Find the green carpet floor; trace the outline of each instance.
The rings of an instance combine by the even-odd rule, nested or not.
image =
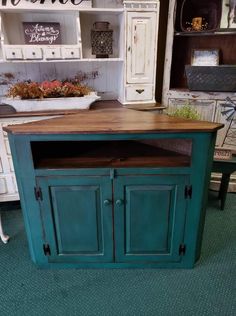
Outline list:
[[[9,233],[12,237],[8,245],[3,245],[0,241],[0,316],[22,315],[27,316],[58,316],[62,315],[69,316],[79,315],[110,316],[114,315],[149,316],[169,316],[187,315],[202,316],[206,315],[219,316],[227,316],[236,315],[236,194],[228,194],[225,211],[220,211],[213,192],[210,197],[207,213],[201,259],[193,270],[150,270],[146,269],[116,270],[40,270],[36,268],[29,258],[27,243],[23,225],[21,211],[3,211],[3,219],[5,231]]]

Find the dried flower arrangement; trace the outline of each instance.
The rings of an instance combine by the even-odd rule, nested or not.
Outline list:
[[[16,83],[10,87],[7,96],[8,97],[18,98],[23,100],[28,99],[36,99],[51,98],[74,97],[82,97],[89,94],[91,91],[91,89],[76,82],[53,80],[54,81],[34,82],[28,81]]]

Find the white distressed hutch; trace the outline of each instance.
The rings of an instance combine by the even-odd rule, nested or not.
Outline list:
[[[43,1],[5,0],[0,2],[0,82],[0,95],[4,97],[9,84],[22,80],[42,81],[47,80],[71,78],[79,74],[85,74],[85,83],[96,91],[105,100],[119,100],[122,104],[149,103],[155,103],[156,66],[159,7],[159,0],[122,0],[66,1],[59,0],[55,1],[47,0]],[[7,136],[2,130],[2,126],[42,119],[46,117],[20,117],[8,118],[0,117],[0,201],[19,200],[12,161]],[[22,22],[60,22],[61,36],[61,45],[25,45]],[[91,52],[90,32],[95,21],[106,21],[110,23],[110,27],[113,31],[113,54],[107,58],[97,59]]]

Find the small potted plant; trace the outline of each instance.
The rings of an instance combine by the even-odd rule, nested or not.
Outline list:
[[[16,110],[21,112],[32,111],[52,110],[73,109],[88,109],[92,103],[101,98],[89,88],[78,83],[79,82],[52,80],[54,81],[35,82],[27,81],[23,82],[19,82],[11,86],[7,94],[7,98],[4,102],[13,106]]]
[[[176,109],[172,109],[167,112],[168,115],[177,117],[182,118],[196,120],[200,120],[200,115],[196,109],[192,107],[188,104],[186,104],[181,107]]]

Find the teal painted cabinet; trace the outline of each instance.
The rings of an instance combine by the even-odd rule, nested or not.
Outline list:
[[[223,126],[219,124],[178,119],[163,115],[158,115],[129,110],[123,108],[94,111],[82,111],[78,114],[48,120],[3,128],[8,133],[20,195],[26,231],[32,260],[40,267],[45,268],[185,268],[192,268],[200,255],[209,180],[217,130]]]
[[[39,202],[42,221],[42,230],[44,234],[44,251],[50,263],[57,263],[121,262],[151,263],[160,262],[179,262],[182,256],[179,249],[183,243],[186,211],[186,204],[185,189],[188,183],[188,176],[141,175],[135,176],[117,176],[112,179],[107,176],[85,176],[80,177],[70,176],[49,176],[36,178],[37,188],[40,192]]]

